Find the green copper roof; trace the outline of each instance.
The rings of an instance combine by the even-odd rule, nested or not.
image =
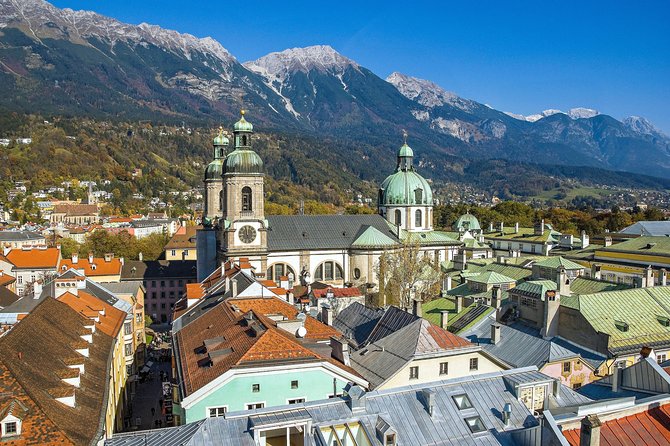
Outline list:
[[[248,149],[236,149],[227,156],[225,160],[225,166],[224,173],[227,174],[237,173],[250,174],[263,174],[263,162],[259,155],[252,150]]]
[[[640,236],[642,237],[635,238],[619,243],[614,244],[609,247],[602,247],[598,249],[604,251],[623,252],[628,252],[651,255],[670,255],[670,237],[662,236]]]
[[[554,291],[557,289],[557,285],[555,282],[548,280],[537,280],[533,281],[527,281],[522,283],[511,290],[513,293],[526,295],[537,296],[543,299],[547,291]]]
[[[223,172],[223,159],[216,159],[210,163],[207,167],[205,173],[205,180],[221,180]]]
[[[408,143],[404,143],[399,150],[398,155],[398,157],[413,157],[413,150],[406,144]]]
[[[218,146],[226,146],[229,144],[229,140],[226,136],[221,133],[220,134],[216,136],[213,140],[213,145]]]
[[[253,125],[247,121],[245,120],[244,116],[245,112],[241,110],[241,115],[242,115],[239,121],[237,121],[234,125],[234,131],[239,132],[249,132],[253,131]]]
[[[628,353],[637,352],[641,346],[665,346],[670,345],[670,328],[661,323],[658,319],[670,318],[670,287],[654,287],[650,288],[639,288],[576,296],[566,299],[561,298],[561,305],[579,311],[596,332],[602,332],[610,335],[608,348],[615,353]]]
[[[542,267],[557,269],[562,266],[564,269],[569,270],[584,269],[584,266],[578,264],[569,260],[559,256],[560,257],[549,257],[543,260],[537,261],[536,260],[535,265]]]
[[[364,248],[377,247],[389,247],[397,245],[397,242],[392,239],[381,232],[373,226],[369,226],[352,244],[352,248]]]
[[[583,277],[576,277],[570,284],[570,290],[571,294],[590,294],[627,289],[633,288],[631,286],[623,283],[615,283]]]
[[[516,283],[516,280],[514,279],[495,272],[489,271],[490,272],[485,272],[469,278],[467,280],[470,282],[489,284]]]
[[[400,235],[400,239],[405,242],[412,243],[416,243],[420,245],[461,245],[461,241],[451,238],[448,233],[441,231],[410,232],[405,230],[401,230]]]
[[[432,191],[430,186],[424,178],[413,170],[400,170],[389,176],[382,182],[380,193],[380,200],[379,204],[382,206],[410,206],[419,205],[432,206],[433,202]]]
[[[479,223],[477,218],[473,215],[469,213],[460,216],[455,224],[455,229],[459,231],[464,231],[469,230],[480,231],[481,227]]]

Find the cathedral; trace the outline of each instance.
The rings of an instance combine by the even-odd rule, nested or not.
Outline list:
[[[244,258],[248,259],[257,276],[278,282],[282,277],[290,282],[310,283],[317,281],[337,287],[348,286],[365,286],[375,289],[378,283],[374,267],[382,253],[400,248],[406,243],[418,244],[423,252],[437,262],[453,260],[464,243],[444,232],[433,230],[433,198],[430,184],[414,169],[412,149],[405,142],[398,151],[396,169],[382,182],[378,196],[378,215],[290,215],[266,216],[264,210],[264,171],[262,158],[252,149],[253,125],[246,120],[243,111],[242,116],[234,125],[231,152],[229,148],[230,142],[221,129],[214,141],[214,159],[205,170],[205,230],[198,234],[199,253],[199,267],[210,271],[227,260]],[[210,243],[208,249],[205,238],[208,234]]]

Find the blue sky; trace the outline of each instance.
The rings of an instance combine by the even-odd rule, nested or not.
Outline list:
[[[503,110],[527,115],[549,108],[567,109],[580,106],[593,108],[618,118],[634,115],[645,116],[670,135],[670,1],[627,2],[619,1],[458,1],[412,2],[348,1],[328,2],[287,0],[279,2],[208,0],[52,0],[55,6],[91,10],[134,24],[146,22],[202,37],[211,35],[241,61],[252,60],[273,51],[318,44],[327,44],[384,78],[394,71],[434,81],[445,89]]]

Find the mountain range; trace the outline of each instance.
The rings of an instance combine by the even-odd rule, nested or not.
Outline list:
[[[384,79],[328,46],[297,48],[266,55],[257,60],[241,63],[212,37],[200,38],[146,24],[132,25],[88,11],[61,10],[42,0],[0,0],[0,110],[51,115],[82,116],[123,121],[149,120],[207,125],[232,122],[241,107],[250,110],[248,115],[260,130],[328,138],[345,152],[340,155],[356,171],[355,164],[379,165],[370,156],[392,163],[402,130],[408,131],[420,165],[436,179],[449,179],[480,160],[493,159],[550,165],[581,166],[641,173],[670,179],[670,139],[642,117],[630,117],[621,121],[588,108],[574,108],[565,113],[550,109],[528,117],[498,110],[449,92],[434,83],[396,72]]]

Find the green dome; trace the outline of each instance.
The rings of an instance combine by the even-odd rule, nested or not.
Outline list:
[[[252,150],[246,149],[236,149],[227,156],[225,160],[224,173],[227,174],[235,173],[250,174],[263,174],[263,162],[259,155]]]
[[[479,223],[477,218],[473,215],[469,213],[466,213],[458,218],[455,224],[455,229],[459,231],[464,231],[468,230],[473,231],[481,231],[481,227]]]
[[[206,169],[205,174],[205,180],[221,180],[223,173],[223,159],[216,159],[209,164]]]
[[[218,134],[213,140],[213,145],[218,146],[225,146],[229,145],[229,140],[225,135],[221,134]]]
[[[399,149],[398,156],[399,157],[413,157],[413,151],[406,143]]]
[[[241,116],[240,120],[235,123],[234,126],[234,131],[238,132],[242,131],[243,132],[252,132],[253,130],[253,125],[245,120],[244,115],[245,113],[243,109],[241,112]]]
[[[399,170],[385,179],[381,186],[379,201],[379,206],[395,206],[393,205],[408,206],[414,205],[423,206],[432,206],[433,202],[432,191],[430,186],[424,178],[413,170]]]

